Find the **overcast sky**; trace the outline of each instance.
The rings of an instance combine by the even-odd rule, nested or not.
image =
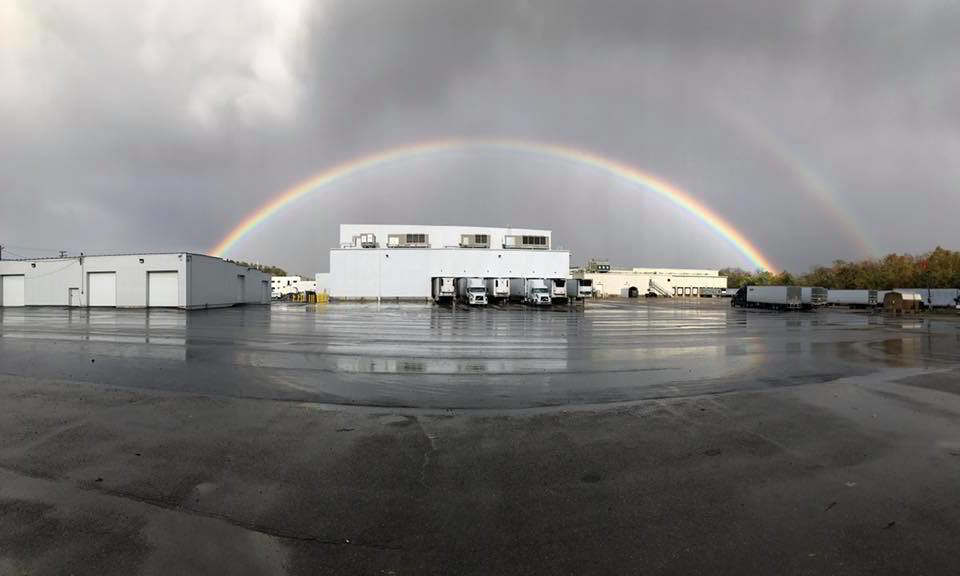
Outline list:
[[[283,190],[340,161],[413,142],[445,137],[526,139],[582,148],[649,171],[685,190],[735,226],[779,266],[798,271],[839,258],[960,246],[960,2],[931,0],[793,1],[750,0],[562,1],[339,0],[327,1],[0,0],[0,243],[10,246],[4,254],[41,255],[43,250],[99,252],[166,250],[208,251],[246,215]],[[635,184],[571,163],[506,152],[476,150],[395,162],[318,191],[273,217],[237,244],[228,256],[275,264],[303,273],[326,270],[339,222],[505,225],[551,228],[557,245],[572,250],[575,264],[595,255],[632,266],[749,267],[750,262],[702,222]]]

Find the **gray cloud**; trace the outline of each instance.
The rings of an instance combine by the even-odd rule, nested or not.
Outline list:
[[[837,258],[863,257],[848,222],[859,222],[875,251],[917,251],[960,244],[951,209],[957,202],[960,78],[953,65],[960,55],[960,7],[948,2],[759,2],[747,0],[687,2],[441,2],[437,0],[394,2],[194,2],[173,7],[157,1],[115,2],[104,0],[77,6],[67,2],[11,2],[0,10],[0,243],[75,250],[208,249],[246,214],[282,190],[333,164],[377,149],[435,137],[511,137],[555,142],[591,150],[648,170],[682,187],[743,231],[777,263],[795,270]],[[597,254],[623,264],[714,266],[748,264],[732,248],[688,214],[635,186],[568,163],[493,152],[475,152],[412,160],[353,178],[302,200],[241,241],[230,255],[279,264],[303,272],[326,268],[325,248],[336,242],[336,224],[345,221],[504,224],[548,227],[578,261]]]

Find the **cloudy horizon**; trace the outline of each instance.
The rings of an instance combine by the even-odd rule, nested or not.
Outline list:
[[[8,0],[0,3],[0,239],[5,255],[186,250],[208,252],[244,219],[278,194],[334,165],[386,149],[442,138],[511,138],[572,147],[633,166],[676,185],[735,227],[779,267],[798,272],[839,259],[960,247],[960,228],[954,222],[960,167],[960,75],[951,64],[960,56],[960,5],[941,1],[768,3],[749,0],[593,2],[500,1],[449,3],[432,0],[348,2],[263,1],[170,3],[157,1],[26,2]],[[276,214],[239,241],[225,256],[277,265],[301,274],[327,270],[327,249],[336,245],[338,225],[357,222],[511,226],[553,229],[556,244],[573,251],[573,263],[600,256],[624,266],[750,267],[750,261],[702,221],[635,183],[574,162],[494,150],[465,150],[387,163],[324,187]]]

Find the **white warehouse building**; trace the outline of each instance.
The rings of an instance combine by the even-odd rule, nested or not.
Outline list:
[[[591,279],[594,292],[600,296],[640,297],[651,294],[662,297],[685,297],[718,296],[723,294],[727,286],[727,278],[720,275],[718,270],[658,268],[633,268],[631,269],[607,269],[602,271],[588,272],[580,270],[574,272],[573,277]]]
[[[520,278],[569,278],[569,250],[554,250],[550,230],[453,226],[377,225],[344,224],[340,226],[340,247],[330,250],[330,271],[328,276],[317,275],[317,284],[327,288],[331,297],[343,299],[384,298],[431,298],[431,281],[436,277]]]
[[[169,253],[109,255],[9,260],[0,260],[0,307],[29,306],[115,307],[122,308],[166,307],[188,309],[224,307],[239,304],[265,304],[270,302],[270,277],[258,270],[210,256],[183,252]]]

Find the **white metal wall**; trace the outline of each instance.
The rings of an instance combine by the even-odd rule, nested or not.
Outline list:
[[[241,303],[252,304],[267,304],[270,300],[270,276],[257,270],[237,265],[218,258],[202,255],[190,254],[188,265],[189,281],[186,308],[208,308],[230,306]]]
[[[428,298],[431,291],[431,278],[439,276],[464,277],[524,277],[569,278],[569,251],[469,249],[449,249],[336,249],[330,251],[330,296],[338,298],[375,298],[379,296],[387,298]]]
[[[150,272],[176,273],[176,306],[191,308],[230,306],[238,303],[238,274],[244,277],[244,303],[269,303],[269,275],[216,258],[184,253],[156,254],[78,257],[58,259],[0,261],[0,276],[24,275],[24,304],[28,306],[71,306],[70,298],[71,290],[79,296],[72,305],[110,305],[111,299],[90,301],[89,286],[91,275],[96,281],[104,279],[98,273],[114,273],[115,298],[111,302],[118,307],[148,307]],[[168,276],[165,301],[172,302],[173,290]]]
[[[605,296],[628,296],[630,287],[636,287],[640,296],[648,293],[651,279],[673,296],[694,296],[699,295],[699,288],[727,288],[727,278],[718,275],[713,271],[670,269],[659,270],[653,269],[643,269],[648,273],[638,274],[632,272],[586,273],[578,274],[577,276],[593,280],[594,289]]]

